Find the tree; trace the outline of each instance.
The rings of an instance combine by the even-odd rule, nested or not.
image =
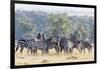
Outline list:
[[[70,25],[71,25],[67,15],[63,14],[53,14],[53,13],[49,15],[49,19],[52,25],[52,30],[55,31],[55,30],[58,31],[64,35],[68,34],[69,32],[70,34]]]
[[[83,24],[80,24],[78,28],[79,39],[82,40],[86,40],[88,37],[88,32]]]

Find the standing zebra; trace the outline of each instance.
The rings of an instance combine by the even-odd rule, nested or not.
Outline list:
[[[80,53],[81,53],[83,50],[85,54],[85,49],[87,49],[89,53],[92,51],[92,47],[91,44],[85,41],[81,40],[78,40],[80,41],[76,41],[78,42],[72,47],[78,49]]]
[[[19,40],[18,40],[17,44],[16,51],[20,48],[21,48],[20,51],[20,53],[22,53],[25,47],[27,49],[27,53],[28,55],[30,50],[31,54],[34,53],[36,54],[37,52],[37,48],[36,48],[38,45],[38,43],[36,42],[41,41],[41,37],[42,38],[40,33],[38,33],[36,37],[37,38],[33,38],[33,37],[27,39],[23,38]]]
[[[20,48],[20,53],[22,53],[25,47],[26,48],[28,49],[27,52],[28,54],[30,50],[32,52],[30,53],[35,52],[35,54],[37,50],[36,50],[35,46],[32,46],[36,44],[34,40],[35,39],[20,39],[19,41],[18,39],[16,50],[17,52],[20,46],[21,50]]]

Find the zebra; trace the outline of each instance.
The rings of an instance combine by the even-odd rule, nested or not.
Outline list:
[[[20,39],[20,41],[19,39],[17,43],[16,52],[19,48],[20,46],[21,50],[20,48],[20,53],[22,53],[24,48],[28,49],[27,50],[27,53],[28,55],[30,50],[31,54],[34,53],[36,54],[37,52],[37,46],[39,45],[38,42],[41,41],[42,37],[40,33],[39,32],[35,38],[31,37],[32,38],[25,38],[25,37]]]
[[[36,47],[35,49],[36,41],[35,43],[34,39],[20,39],[19,41],[18,39],[16,50],[15,49],[16,53],[20,47],[21,48],[20,51],[21,55],[22,54],[25,47],[27,49],[27,53],[28,55],[30,50],[31,54],[34,53],[38,52],[37,51]],[[33,47],[33,45],[34,45],[34,46]]]
[[[68,39],[64,36],[63,35],[60,39],[60,49],[61,53],[63,49],[64,50],[64,54],[72,54],[73,46],[75,43],[70,39]]]
[[[91,44],[83,40],[79,40],[77,41],[76,42],[73,46],[72,49],[76,48],[77,49],[78,49],[81,54],[82,52],[83,50],[85,54],[85,49],[87,49],[89,53],[92,51],[92,47]]]

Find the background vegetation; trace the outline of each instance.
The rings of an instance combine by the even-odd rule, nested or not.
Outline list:
[[[37,36],[35,35],[39,32],[44,33],[46,37],[47,37],[51,36],[54,32],[58,32],[62,35],[66,36],[68,38],[72,38],[70,37],[74,36],[78,39],[83,40],[87,40],[89,42],[94,42],[94,17],[90,16],[79,16],[75,15],[73,16],[69,16],[65,13],[48,13],[40,11],[23,11],[17,10],[15,13],[15,36],[16,40],[17,40],[27,35],[27,34],[31,34],[33,36]]]

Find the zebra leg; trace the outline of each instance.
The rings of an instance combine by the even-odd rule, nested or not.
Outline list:
[[[73,51],[72,53],[73,49],[71,47],[70,49],[70,53],[72,56]]]
[[[70,48],[68,48],[68,55],[70,55]]]
[[[82,48],[78,48],[80,55],[82,52]]]
[[[60,52],[60,47],[57,47],[56,45],[55,49],[58,56]]]
[[[21,47],[20,53],[22,54],[24,47]]]
[[[27,54],[30,56],[32,53],[32,49],[28,49]]]
[[[48,54],[48,48],[46,48],[44,53],[47,54]]]
[[[31,54],[34,54],[34,52],[31,48]]]
[[[69,56],[69,52],[70,48],[67,49],[67,53]]]
[[[37,56],[37,49],[35,49],[35,53]]]
[[[45,51],[45,49],[42,49],[42,55],[44,55]]]
[[[72,48],[69,48],[68,54],[71,55],[72,55]]]
[[[31,46],[29,49],[30,51],[31,56],[34,52],[34,50]]]
[[[36,55],[37,53],[37,49],[32,49],[31,54]]]
[[[33,51],[36,56],[37,54],[37,48],[35,46]]]
[[[57,54],[58,53],[57,50],[56,46],[55,49]]]
[[[35,55],[35,51],[33,49],[31,53],[33,55]]]
[[[17,52],[19,48],[19,46],[17,46],[15,51]]]
[[[46,48],[45,47],[42,51],[42,55],[44,55],[48,54],[48,49]]]
[[[43,55],[47,54],[46,53],[46,49],[43,49],[42,54]]]
[[[64,47],[64,55],[68,54],[67,53],[67,47]]]
[[[29,54],[29,48],[27,51],[27,54]]]
[[[66,55],[66,50],[64,50],[64,55]]]
[[[59,53],[62,54],[63,47],[62,49],[60,46],[59,51]]]
[[[85,53],[85,48],[84,50],[84,55]]]
[[[60,51],[62,54],[62,50],[63,50],[61,47]]]
[[[71,47],[69,50],[69,55],[71,52]]]

